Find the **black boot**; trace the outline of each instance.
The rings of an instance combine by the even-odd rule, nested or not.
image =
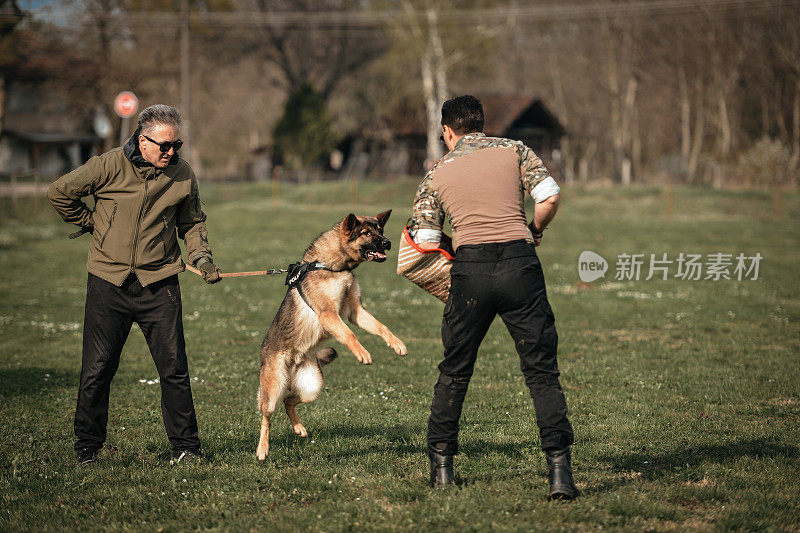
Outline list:
[[[454,478],[453,459],[453,455],[441,455],[437,453],[429,452],[430,464],[430,486],[434,488],[439,488],[456,484]]]
[[[572,500],[581,494],[574,482],[570,463],[571,457],[571,452],[568,448],[554,452],[547,452],[548,475],[550,487],[549,499]]]

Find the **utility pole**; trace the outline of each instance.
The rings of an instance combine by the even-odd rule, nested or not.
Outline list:
[[[188,148],[184,154],[184,158],[192,165],[194,162],[194,147],[191,142],[191,87],[190,64],[190,31],[189,0],[182,0],[182,18],[181,41],[181,104],[183,119],[183,126],[181,134]]]

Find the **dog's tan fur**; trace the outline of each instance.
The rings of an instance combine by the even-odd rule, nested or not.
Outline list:
[[[308,273],[301,286],[305,300],[295,288],[288,291],[262,344],[259,397],[259,405],[262,415],[260,439],[256,454],[260,461],[268,456],[271,418],[281,400],[296,434],[306,438],[307,433],[296,412],[297,404],[312,402],[317,399],[322,389],[323,382],[321,367],[336,357],[336,352],[331,347],[316,351],[318,343],[332,336],[347,347],[361,363],[371,364],[373,359],[342,319],[346,318],[368,332],[381,337],[398,355],[405,356],[407,352],[406,346],[385,326],[373,317],[362,305],[359,285],[351,270],[366,260],[385,260],[385,254],[380,253],[382,245],[385,251],[391,243],[382,235],[391,210],[372,217],[357,217],[351,214],[315,240],[306,251],[303,257],[304,262],[320,261],[331,270],[316,270]],[[378,250],[377,254],[364,251],[368,249]]]

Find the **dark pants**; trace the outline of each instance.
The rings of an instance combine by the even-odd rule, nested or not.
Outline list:
[[[160,378],[162,415],[168,437],[174,449],[195,449],[200,447],[197,424],[191,391],[183,331],[181,298],[177,274],[143,288],[135,276],[131,275],[119,287],[89,273],[86,299],[81,377],[74,426],[76,437],[75,449],[100,448],[106,439],[110,385],[119,365],[121,351],[134,321],[138,324],[145,337]]]
[[[556,356],[558,339],[553,314],[547,299],[542,269],[533,245],[522,241],[460,246],[457,251],[451,273],[451,290],[444,312],[442,327],[444,359],[439,366],[440,375],[434,389],[427,439],[429,451],[451,456],[458,452],[457,440],[462,406],[473,370],[479,346],[496,315],[500,315],[513,339],[521,361],[521,369],[533,400],[542,448],[546,451],[556,451],[567,447],[573,443],[573,431],[567,416],[566,401],[560,384]]]

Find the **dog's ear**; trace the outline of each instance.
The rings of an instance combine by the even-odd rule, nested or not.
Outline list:
[[[384,228],[391,214],[392,210],[391,209],[377,215],[376,216],[377,220],[378,218],[378,223],[382,230]]]
[[[342,221],[341,226],[341,230],[344,236],[351,237],[355,230],[359,227],[360,223],[356,215],[351,213]]]

